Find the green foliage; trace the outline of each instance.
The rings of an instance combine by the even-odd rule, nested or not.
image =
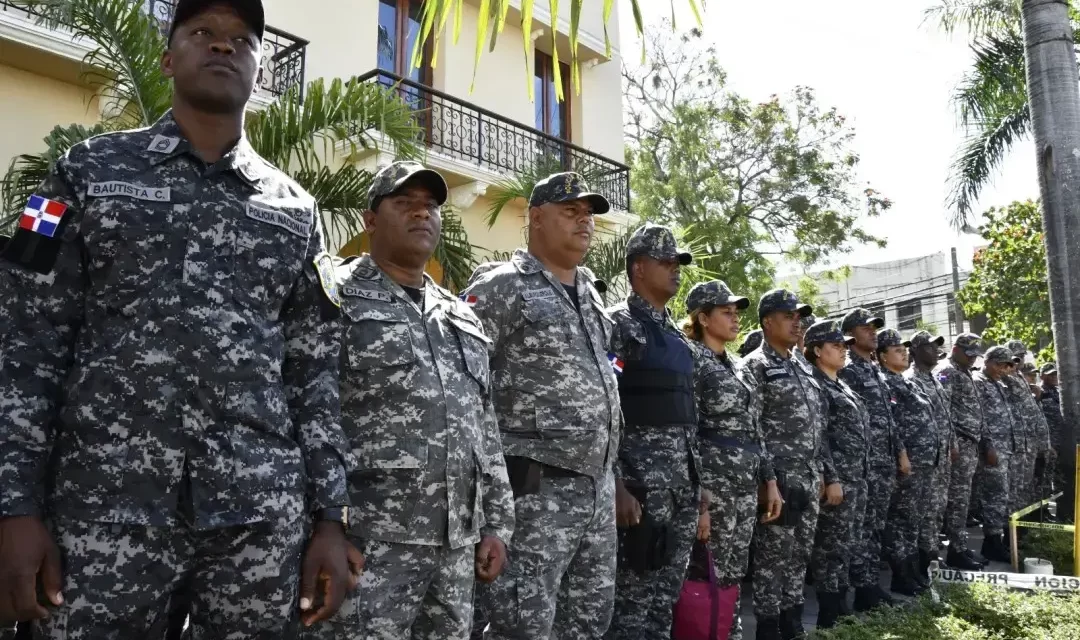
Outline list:
[[[775,259],[782,258],[806,268],[843,253],[860,243],[885,244],[859,227],[859,221],[888,208],[891,203],[877,192],[857,187],[858,156],[851,150],[854,133],[837,110],[820,108],[811,89],[798,88],[787,98],[774,97],[756,105],[725,87],[726,77],[712,48],[702,48],[697,31],[676,37],[667,35],[664,27],[648,40],[646,65],[623,70],[628,101],[627,148],[636,213],[645,219],[685,229],[691,241],[700,241],[709,257],[701,266],[716,273],[738,293],[752,298],[773,286]]]
[[[941,588],[942,602],[936,605],[925,595],[909,608],[883,608],[857,620],[846,620],[832,630],[816,630],[811,636],[814,640],[1073,640],[1080,637],[1080,595],[1060,596],[1043,592],[1035,593],[999,588],[983,584],[973,584],[969,586],[949,586]]]
[[[1013,202],[1006,207],[989,209],[984,215],[987,221],[979,230],[990,245],[975,254],[972,274],[960,293],[960,301],[968,318],[984,312],[991,322],[983,334],[984,338],[993,343],[1000,343],[1009,339],[1018,339],[1029,345],[1047,345],[1052,339],[1048,282],[1041,207],[1036,201]]]
[[[1063,531],[1035,529],[1025,529],[1026,532],[1020,540],[1020,555],[1025,558],[1030,557],[1045,559],[1051,561],[1055,575],[1074,575],[1073,538],[1073,532]]]

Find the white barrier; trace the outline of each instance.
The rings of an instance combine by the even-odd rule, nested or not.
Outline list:
[[[991,572],[954,570],[945,568],[932,570],[930,574],[932,579],[935,583],[948,584],[960,584],[985,583],[1001,587],[1060,592],[1075,592],[1080,591],[1080,577],[1036,574],[1025,574],[1005,572]]]

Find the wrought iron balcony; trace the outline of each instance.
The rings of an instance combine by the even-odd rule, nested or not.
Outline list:
[[[308,41],[267,25],[262,44],[262,62],[257,81],[257,90],[274,97],[279,96],[293,86],[303,87],[305,70],[306,50]],[[159,24],[162,32],[166,32],[173,16],[177,0],[132,0],[143,7],[144,11]],[[37,20],[39,13],[13,0],[0,0],[0,12],[8,12],[30,20]]]
[[[546,161],[556,163],[565,170],[583,173],[589,177],[591,187],[606,197],[614,208],[630,211],[629,167],[620,163],[427,86],[381,70],[373,70],[359,77],[360,81],[377,82],[396,89],[406,103],[413,108],[425,142],[430,149],[446,156],[503,174],[522,173]]]

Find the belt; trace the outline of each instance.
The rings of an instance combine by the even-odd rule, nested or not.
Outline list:
[[[706,431],[701,435],[709,442],[717,446],[738,448],[754,454],[760,455],[762,449],[758,444],[750,443],[744,441],[733,437],[725,436]]]

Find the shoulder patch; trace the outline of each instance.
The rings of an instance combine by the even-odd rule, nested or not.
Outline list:
[[[336,306],[340,307],[341,301],[339,294],[335,276],[335,268],[333,258],[329,253],[324,251],[316,256],[314,263],[320,282],[322,288],[328,299]]]
[[[69,216],[64,216],[68,209],[67,205],[35,194],[31,196],[20,217],[13,236],[4,245],[2,255],[4,259],[41,274],[49,274],[53,269],[62,245],[62,229]]]
[[[282,211],[260,206],[249,202],[246,207],[247,211],[247,217],[260,222],[280,227],[295,235],[306,239],[311,235],[311,222],[296,219]]]
[[[150,151],[161,154],[168,154],[175,150],[181,140],[177,137],[173,137],[156,134],[147,148]]]

